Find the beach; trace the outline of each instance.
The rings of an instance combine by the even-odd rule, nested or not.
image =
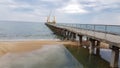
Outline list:
[[[0,41],[0,54],[1,56],[6,54],[9,53],[18,53],[27,52],[38,49],[42,48],[42,46],[47,45],[52,46],[53,45],[57,45],[55,44],[59,45],[62,44],[62,45],[66,44],[64,45],[77,45],[78,43],[77,42],[67,41],[53,40],[29,40],[25,41]]]
[[[79,58],[83,60],[83,59],[87,59],[85,58],[80,58],[86,56],[88,57],[89,53],[88,54],[88,49],[83,47],[78,47],[79,43],[79,41],[75,41],[61,40],[21,40],[21,41],[16,40],[14,41],[0,41],[0,68],[40,68],[42,65],[42,68],[71,68],[69,67],[73,66],[73,68],[83,68],[83,67],[82,63],[78,63],[80,62],[75,56],[73,53],[73,52],[79,55]],[[104,48],[106,46],[105,44],[101,43],[101,48]],[[103,52],[108,52],[108,51],[105,51],[101,50],[102,56],[104,56],[105,57]],[[108,68],[105,66],[109,66],[103,63],[104,65],[104,67],[102,66],[101,68]],[[90,43],[84,42],[83,43],[83,44],[87,44],[84,46],[88,45]],[[95,62],[100,61],[103,59],[99,59],[96,61],[92,60]],[[73,49],[72,52],[69,50],[67,50],[72,48]],[[84,54],[80,55],[82,54],[80,53],[86,53]],[[111,52],[109,51],[108,55]],[[62,45],[66,45],[65,47]],[[77,49],[74,48],[77,47]],[[94,65],[93,62],[92,64]],[[103,45],[104,47],[102,47]],[[87,61],[86,63],[88,63]],[[66,47],[67,46],[69,47]]]
[[[54,45],[73,45],[71,46],[76,45],[74,46],[78,45],[79,45],[78,41],[67,41],[63,40],[65,41],[55,40],[25,40],[27,41],[23,40],[24,41],[20,40],[22,41],[0,41],[0,56],[5,55],[7,53],[16,53],[27,52],[38,49],[42,48],[42,46],[47,45],[51,46]],[[101,43],[100,49],[101,48],[108,48],[108,45],[104,44],[106,43]],[[86,42],[83,42],[84,45],[88,45],[90,43]]]
[[[25,41],[1,41],[0,44],[0,54],[1,52],[0,61],[0,68],[71,68],[71,65],[74,68],[84,68],[81,66],[83,65],[79,63],[72,55],[63,45],[63,44],[68,45],[76,45],[77,43],[78,42],[66,41],[50,40],[40,40],[42,41],[38,40],[39,41],[35,40],[27,41],[29,40]]]

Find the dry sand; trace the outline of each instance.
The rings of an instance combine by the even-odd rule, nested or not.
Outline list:
[[[52,40],[48,41],[47,40],[43,41],[35,41],[31,40],[33,41],[1,41],[0,44],[0,55],[3,55],[9,52],[10,53],[18,53],[30,51],[32,50],[39,49],[43,46],[45,45],[49,45],[52,46],[50,45],[60,44],[64,44],[77,45],[77,42],[65,41],[57,41],[53,40],[52,42]]]

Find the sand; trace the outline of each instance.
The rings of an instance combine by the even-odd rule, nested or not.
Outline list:
[[[78,41],[73,41],[75,42],[71,41],[67,41],[63,40],[65,41],[61,40],[63,41],[57,40],[31,40],[27,41],[23,40],[25,41],[0,41],[0,56],[5,55],[7,53],[19,53],[26,52],[38,49],[42,48],[42,46],[47,45],[51,45],[49,46],[56,45],[61,45],[59,44],[66,45],[70,45],[75,46],[73,45],[77,46],[76,45],[78,46],[79,45]],[[100,48],[107,48],[108,50],[109,46],[109,45],[105,43],[101,43]],[[85,43],[85,40],[82,44],[86,46],[89,46],[89,41],[86,41]]]
[[[58,44],[58,45],[61,44],[66,44],[70,45],[68,44],[72,45],[76,45],[79,43],[75,42],[67,41],[63,41],[49,40],[35,41],[31,40],[33,41],[0,41],[0,56],[3,55],[5,55],[7,53],[17,53],[26,52],[34,50],[39,49],[43,46],[46,45],[50,45],[50,46]]]

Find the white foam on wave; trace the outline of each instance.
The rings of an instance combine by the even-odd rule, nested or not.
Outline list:
[[[0,42],[5,41],[52,41],[50,40],[56,41],[60,41],[60,39],[0,39]]]

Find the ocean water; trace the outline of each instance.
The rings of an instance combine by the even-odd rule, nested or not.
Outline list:
[[[3,21],[5,22],[0,22],[0,40],[13,40],[28,39],[56,39],[56,37],[51,31],[44,23],[40,22],[11,22],[5,21],[7,22]]]

